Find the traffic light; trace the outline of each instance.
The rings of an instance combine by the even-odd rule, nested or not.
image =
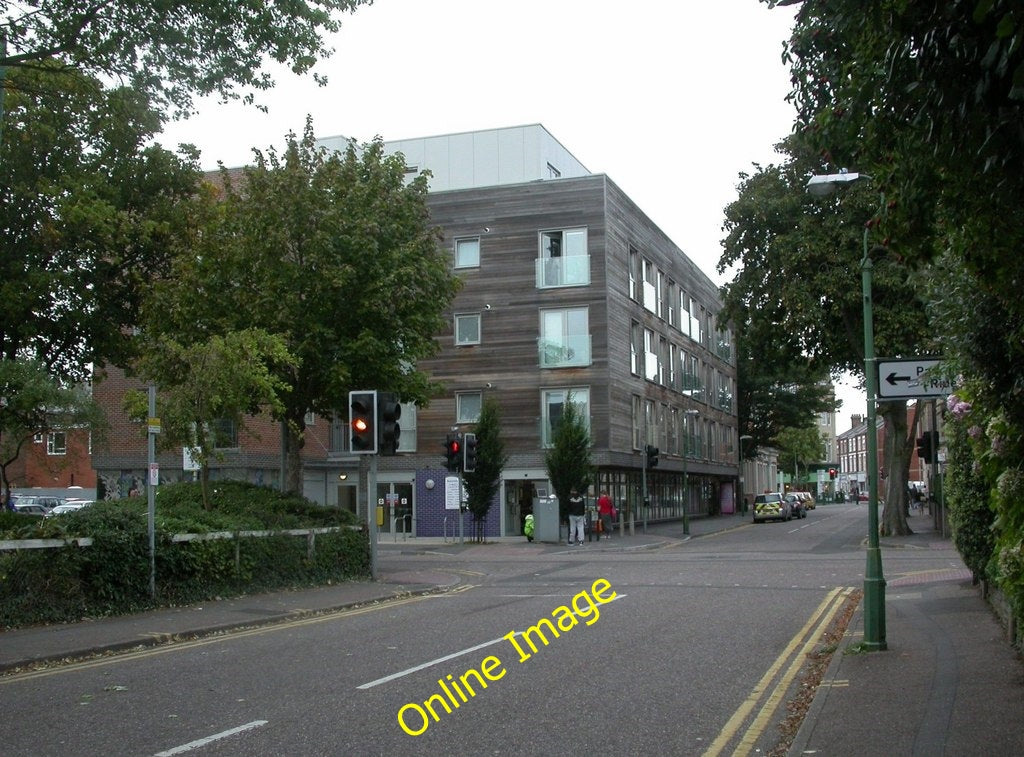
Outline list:
[[[462,463],[462,453],[461,455],[462,445],[460,435],[456,433],[449,433],[446,438],[445,445],[446,467],[450,472],[458,472]]]
[[[934,430],[929,431],[925,431],[922,436],[917,438],[916,442],[918,455],[920,459],[929,464],[934,464],[936,461],[936,456],[938,444],[938,432]]]
[[[377,418],[379,434],[378,439],[379,451],[381,455],[394,455],[398,447],[400,435],[400,426],[398,422],[401,415],[401,407],[397,394],[389,392],[378,392],[377,397]]]
[[[377,391],[353,391],[349,393],[351,441],[351,453],[356,454],[377,454]]]
[[[834,468],[830,468],[829,471],[829,475],[831,480],[835,479],[837,474],[837,470]]]
[[[463,440],[463,472],[471,472],[475,470],[477,459],[477,438],[475,433],[465,433]]]
[[[659,456],[660,452],[659,448],[652,445],[646,445],[646,453],[647,467],[652,468],[657,467],[659,460]]]

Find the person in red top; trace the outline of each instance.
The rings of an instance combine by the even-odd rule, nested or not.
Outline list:
[[[602,528],[605,539],[610,539],[613,527],[612,523],[615,513],[615,509],[610,498],[606,491],[601,491],[597,504],[598,513],[602,523]]]

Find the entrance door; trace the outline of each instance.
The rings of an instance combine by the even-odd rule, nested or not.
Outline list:
[[[413,488],[411,483],[387,483],[377,482],[377,502],[378,512],[382,512],[382,516],[378,523],[379,532],[383,534],[399,534],[414,535],[413,498]]]
[[[527,480],[510,480],[505,483],[505,536],[521,536],[526,515],[532,513],[537,490],[534,482]]]

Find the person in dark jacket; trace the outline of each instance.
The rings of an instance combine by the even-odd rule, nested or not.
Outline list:
[[[573,545],[574,539],[578,546],[582,546],[584,542],[585,520],[585,504],[584,499],[574,487],[570,492],[567,511],[569,519],[569,536],[568,541],[569,545]]]

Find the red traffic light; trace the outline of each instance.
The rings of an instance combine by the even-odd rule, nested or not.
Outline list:
[[[453,453],[458,453],[460,450],[460,445],[457,440],[453,440],[450,444],[450,451]]]

